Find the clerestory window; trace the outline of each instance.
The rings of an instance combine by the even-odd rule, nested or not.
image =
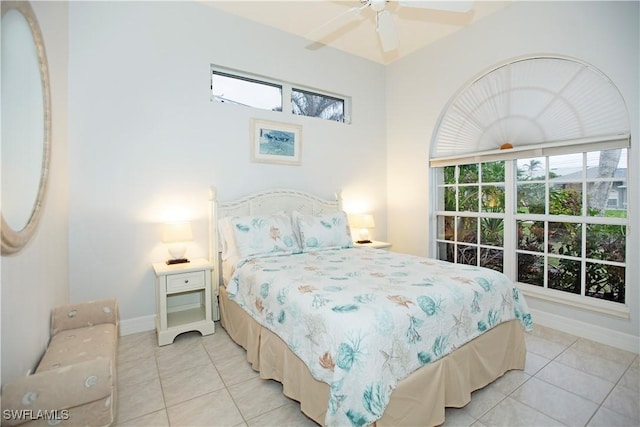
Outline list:
[[[211,92],[213,101],[293,114],[346,123],[350,123],[350,98],[321,91],[302,87],[291,83],[246,73],[229,70],[211,65]]]

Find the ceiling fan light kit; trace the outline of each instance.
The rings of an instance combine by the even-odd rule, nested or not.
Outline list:
[[[350,8],[309,33],[306,37],[317,42],[321,42],[329,36],[357,19],[363,19],[362,11],[367,8],[371,8],[376,14],[376,29],[382,50],[386,53],[397,49],[399,45],[399,40],[393,15],[386,7],[387,3],[393,0],[360,0],[362,6]],[[470,11],[473,5],[474,1],[433,1],[406,0],[402,1],[397,1],[400,7],[430,9],[440,11],[445,11],[459,13],[464,13]]]
[[[383,11],[385,9],[386,3],[387,0],[361,0],[361,4],[362,3],[366,6],[370,6],[374,11],[379,12]]]

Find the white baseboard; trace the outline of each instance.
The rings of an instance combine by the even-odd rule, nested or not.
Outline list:
[[[120,321],[120,336],[130,335],[135,333],[148,331],[151,330],[155,330],[155,315],[147,315],[149,316],[144,316]]]
[[[638,354],[640,353],[640,337],[601,327],[580,321],[539,310],[534,309],[530,309],[534,321],[534,325],[538,324],[580,337]]]

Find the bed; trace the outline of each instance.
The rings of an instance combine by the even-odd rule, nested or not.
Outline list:
[[[218,299],[221,324],[233,340],[246,349],[247,359],[262,378],[280,381],[285,395],[300,402],[301,411],[320,425],[438,425],[444,422],[445,407],[462,407],[470,401],[471,392],[485,386],[512,369],[523,369],[526,355],[524,332],[532,327],[531,317],[524,299],[513,283],[500,273],[479,267],[460,265],[377,249],[354,247],[339,195],[330,201],[298,190],[279,189],[258,193],[229,202],[219,202],[213,190],[211,196],[210,258],[219,276]]]

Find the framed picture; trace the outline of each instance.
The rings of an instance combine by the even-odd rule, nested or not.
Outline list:
[[[251,160],[255,162],[261,162],[292,165],[301,165],[302,136],[302,126],[276,122],[255,119],[251,119]]]

